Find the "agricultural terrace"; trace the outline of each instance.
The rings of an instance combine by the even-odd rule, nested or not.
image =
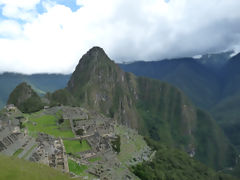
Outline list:
[[[67,153],[75,154],[79,152],[83,152],[91,149],[91,148],[87,141],[86,140],[82,140],[80,143],[80,140],[64,140],[63,143],[64,141],[64,145]]]
[[[28,120],[24,124],[27,128],[29,132],[29,134],[35,137],[36,137],[39,132],[45,133],[51,135],[55,137],[70,138],[74,137],[74,135],[71,129],[71,128],[70,124],[68,120],[66,120],[60,124],[59,123],[60,118],[61,120],[61,115],[62,114],[58,113],[54,115],[47,115],[43,113],[39,112],[35,113],[29,115],[28,113],[26,116]]]

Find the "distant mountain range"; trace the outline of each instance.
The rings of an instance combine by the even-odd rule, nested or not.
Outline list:
[[[118,64],[122,69],[128,72],[131,72],[139,76],[143,76],[161,80],[169,83],[177,87],[190,97],[194,104],[210,112],[217,121],[221,125],[232,142],[233,143],[238,146],[240,145],[240,88],[240,54],[231,57],[231,52],[224,53],[208,55],[205,55],[198,59],[190,58],[183,58],[150,62],[136,62],[129,64]]]
[[[7,100],[11,92],[16,86],[22,82],[26,82],[31,85],[38,94],[43,95],[47,92],[52,92],[58,89],[66,87],[66,85],[71,75],[55,74],[41,74],[27,75],[16,73],[2,73],[4,74],[0,74],[0,85],[1,83],[0,90],[0,108],[2,108],[7,102]]]
[[[138,76],[143,76],[161,80],[169,83],[181,89],[192,101],[195,105],[206,110],[211,113],[216,120],[221,125],[233,144],[240,146],[240,100],[240,74],[239,70],[240,66],[240,54],[231,57],[232,52],[226,52],[224,53],[202,55],[196,58],[182,58],[148,62],[140,61],[127,64],[118,64],[124,71],[131,72]],[[49,92],[53,92],[59,89],[66,87],[71,75],[55,74],[43,74],[25,75],[17,73],[4,73],[0,75],[0,84],[3,84],[0,88],[0,108],[2,108],[6,103],[11,91],[21,82],[26,82],[31,85],[36,92],[41,96]],[[56,96],[61,96],[63,92],[60,90],[53,95]]]

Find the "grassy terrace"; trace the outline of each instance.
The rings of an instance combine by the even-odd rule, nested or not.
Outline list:
[[[26,153],[26,154],[23,155],[25,156],[21,157],[24,159],[32,152],[35,147],[37,147],[37,144],[34,144]]]
[[[80,167],[76,162],[69,159],[68,162],[70,172],[72,172],[77,175],[83,175],[84,172],[88,167],[84,165],[80,165]]]
[[[21,148],[17,150],[13,155],[13,156],[17,157],[19,154],[23,152],[23,149]]]
[[[67,122],[65,122],[60,125],[58,125],[58,121],[60,117],[58,114],[54,115],[45,115],[38,112],[30,115],[26,115],[26,118],[27,116],[29,121],[24,125],[29,129],[30,135],[37,137],[35,136],[39,133],[37,132],[42,132],[56,137],[60,137],[69,138],[74,137],[74,135],[70,127],[70,124]]]
[[[95,157],[90,159],[89,158],[89,162],[96,162],[102,160],[102,158],[100,157]]]
[[[79,140],[64,140],[63,143],[64,141],[65,148],[67,153],[76,154],[76,153],[86,151],[91,149],[91,148],[87,141],[86,140],[82,140],[82,142],[81,144]]]
[[[134,131],[126,128],[127,127],[121,126],[117,126],[116,129],[117,133],[120,137],[120,142],[121,140],[120,147],[120,152],[118,155],[118,159],[123,163],[127,162],[129,160],[138,152],[147,145],[142,136],[139,135],[133,132]],[[131,138],[127,138],[128,135]]]

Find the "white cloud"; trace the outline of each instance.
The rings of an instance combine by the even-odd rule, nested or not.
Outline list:
[[[1,21],[0,24],[0,34],[5,37],[8,38],[14,38],[20,36],[22,32],[21,27],[16,21],[8,20],[3,20],[5,21]]]
[[[39,72],[71,72],[74,68],[81,56],[90,48],[97,45],[103,47],[112,59],[119,61],[129,61],[142,59],[147,60],[151,60],[183,56],[191,56],[203,53],[221,51],[239,47],[240,37],[240,13],[238,9],[240,6],[240,1],[234,0],[213,0],[209,1],[195,0],[190,1],[184,0],[171,0],[167,3],[163,0],[77,0],[76,3],[82,7],[73,13],[70,8],[60,5],[53,1],[43,1],[47,13],[41,14],[35,14],[36,6],[40,0],[27,0],[19,2],[19,0],[0,0],[0,4],[4,4],[3,11],[10,18],[19,18],[27,20],[27,23],[20,25],[13,21],[1,22],[0,25],[0,35],[8,34],[9,38],[0,39],[0,71],[15,71],[28,73]],[[13,8],[7,11],[7,7]],[[23,17],[25,12],[27,17]]]
[[[40,0],[4,0],[0,0],[0,5],[2,5],[3,6],[2,13],[5,16],[9,18],[14,18],[24,20],[31,20],[33,19],[36,12],[35,9],[37,4],[40,3]]]

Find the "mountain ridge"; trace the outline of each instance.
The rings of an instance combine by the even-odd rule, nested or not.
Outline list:
[[[179,90],[172,86],[156,80],[138,77],[132,74],[122,71],[106,54],[103,49],[94,47],[85,54],[80,60],[68,84],[67,88],[63,89],[66,99],[72,99],[69,94],[76,100],[71,104],[97,110],[107,116],[111,117],[120,123],[139,130],[143,134],[168,145],[181,149],[190,153],[195,154],[196,158],[200,160],[208,165],[217,169],[234,164],[235,160],[234,149],[229,143],[221,130],[210,116],[194,107],[184,94]],[[206,157],[211,157],[210,161],[206,161]],[[200,147],[205,144],[206,150]],[[232,154],[226,157],[225,154]],[[53,100],[57,102],[58,98]],[[221,151],[218,150],[221,146]],[[204,120],[204,123],[200,122]]]
[[[0,75],[0,84],[4,84],[5,85],[0,87],[0,108],[2,108],[6,105],[8,98],[10,94],[16,86],[22,82],[26,82],[31,85],[33,89],[37,91],[39,95],[43,96],[44,94],[48,92],[52,92],[58,89],[63,88],[65,87],[70,77],[70,75],[55,74],[37,74],[29,75],[17,73],[5,72],[1,74]]]
[[[217,62],[217,58],[222,58],[225,63],[217,68],[213,68],[200,63],[202,59],[187,58],[189,59],[166,60],[154,62],[137,62],[130,64],[118,64],[122,69],[128,72],[131,72],[139,76],[143,76],[158,79],[169,83],[179,88],[190,97],[194,104],[208,111],[216,119],[230,139],[232,143],[240,147],[240,142],[236,139],[239,139],[240,135],[236,129],[240,124],[239,114],[240,110],[238,104],[240,97],[240,88],[239,84],[240,78],[239,70],[240,66],[240,54],[231,57],[228,53],[215,54],[215,62]]]

